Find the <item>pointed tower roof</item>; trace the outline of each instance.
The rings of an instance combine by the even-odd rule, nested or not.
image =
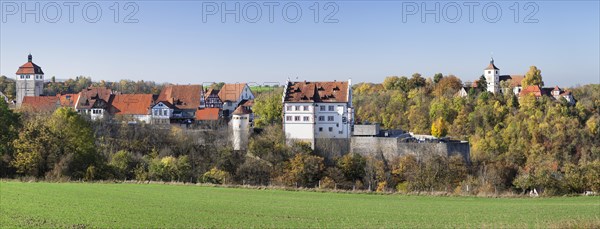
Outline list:
[[[241,106],[238,106],[237,110],[236,108],[235,111],[231,114],[236,115],[240,115],[251,114],[252,112],[248,110]]]
[[[30,53],[28,56],[28,62],[24,64],[20,67],[16,73],[17,75],[32,74],[44,74],[41,68],[42,67],[40,67],[32,62],[32,56]]]
[[[493,58],[492,58],[489,65],[488,66],[488,67],[483,70],[499,70],[499,68],[498,68],[494,65],[494,61]]]

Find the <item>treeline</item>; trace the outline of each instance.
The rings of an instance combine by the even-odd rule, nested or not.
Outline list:
[[[490,94],[482,87],[472,89],[467,97],[455,96],[463,83],[455,76],[437,77],[422,80],[420,75],[416,74],[412,78],[402,77],[387,77],[382,84],[359,84],[354,86],[354,101],[357,122],[380,122],[385,128],[406,130],[420,134],[430,134],[470,141],[472,165],[469,172],[469,181],[476,181],[477,185],[490,191],[521,190],[533,190],[542,191],[550,195],[593,190],[600,191],[600,85],[587,85],[570,89],[574,97],[577,101],[576,105],[570,105],[563,97],[558,100],[545,95],[537,99],[532,95],[518,99],[513,93],[499,94]],[[539,70],[532,67],[524,81],[536,84],[543,84]],[[503,87],[509,87],[510,83],[504,83]]]
[[[157,83],[153,81],[147,81],[141,80],[137,81],[127,80],[121,80],[117,82],[111,82],[102,80],[94,83],[90,77],[78,76],[73,79],[68,79],[64,81],[57,81],[55,77],[51,77],[48,82],[45,82],[43,91],[44,95],[71,94],[78,93],[82,90],[90,86],[96,86],[107,87],[114,91],[126,94],[159,94],[162,89],[166,84],[162,83]],[[14,100],[16,97],[16,84],[15,80],[4,76],[0,76],[0,92],[3,92],[10,100]]]
[[[43,114],[15,113],[8,109],[5,102],[0,102],[2,133],[0,171],[1,177],[28,177],[47,180],[119,180],[201,182],[220,184],[266,185],[335,189],[385,191],[412,191],[455,190],[467,176],[467,168],[462,157],[449,158],[438,156],[422,159],[410,156],[387,162],[380,158],[351,154],[329,160],[315,154],[307,143],[298,142],[288,145],[280,124],[266,125],[260,134],[252,134],[247,151],[234,151],[231,146],[229,130],[211,131],[186,130],[174,127],[168,128],[151,125],[132,125],[103,121],[90,121],[68,108],[60,108],[51,115]]]

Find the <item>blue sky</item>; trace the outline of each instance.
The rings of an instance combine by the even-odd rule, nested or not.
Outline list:
[[[287,2],[280,2],[274,9],[273,23],[269,22],[269,9],[264,2],[236,1],[148,1],[134,2],[138,10],[134,17],[138,23],[123,23],[124,18],[134,7],[124,9],[125,2],[120,2],[119,23],[114,23],[113,1],[97,1],[103,13],[95,24],[85,21],[95,17],[94,7],[87,8],[88,18],[82,17],[84,2],[74,8],[73,23],[69,21],[68,9],[63,2],[57,2],[63,13],[56,23],[48,23],[56,15],[54,6],[44,1],[2,1],[0,32],[0,74],[13,77],[18,67],[25,62],[29,51],[34,55],[34,62],[43,67],[47,77],[54,76],[61,79],[82,75],[92,77],[94,81],[128,79],[186,84],[218,81],[233,82],[283,82],[288,78],[305,80],[344,80],[350,78],[355,82],[381,82],[387,75],[409,76],[417,72],[429,77],[438,72],[457,75],[464,81],[471,81],[479,77],[488,63],[492,52],[501,74],[524,74],[532,64],[541,69],[546,85],[572,86],[600,82],[600,6],[598,1],[536,1],[525,8],[526,2],[520,2],[518,23],[514,22],[514,1],[496,1],[503,13],[495,23],[485,21],[496,18],[495,8],[489,7],[485,18],[483,8],[488,2],[481,2],[474,8],[473,23],[469,21],[468,8],[464,2],[426,1],[336,1],[324,10],[325,1],[319,1],[319,23],[314,22],[314,12],[310,7],[317,1],[296,1],[297,5],[289,6],[285,18],[281,9]],[[25,15],[26,22],[22,22],[20,12],[13,15],[10,7],[16,5],[20,11],[23,2],[30,9],[40,4],[40,23],[35,22],[34,14]],[[231,9],[240,4],[240,23],[236,22],[233,14],[226,15],[226,21],[222,23],[220,13],[223,5]],[[435,22],[434,14],[425,15],[426,22],[421,22],[422,6],[433,9],[436,3],[440,4],[440,22]],[[323,23],[324,17],[335,10],[336,23]],[[262,15],[257,23],[246,22],[256,16],[256,5],[261,7]],[[456,23],[446,22],[456,15],[456,6],[460,6],[462,14]],[[524,23],[525,16],[537,9],[532,19],[537,19],[538,23]],[[294,6],[300,6],[302,14],[296,23],[287,22],[296,17]],[[419,11],[413,16],[406,12],[416,5]],[[219,11],[214,15],[209,14],[210,6],[216,6]]]

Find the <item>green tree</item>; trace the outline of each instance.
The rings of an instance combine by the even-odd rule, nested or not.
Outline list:
[[[289,185],[295,185],[306,187],[314,187],[318,184],[319,180],[323,177],[325,168],[324,159],[321,157],[304,153],[299,153],[287,163],[285,171],[285,179]]]
[[[476,84],[477,84],[477,87],[478,91],[482,92],[487,90],[487,83],[486,79],[484,75],[481,75],[479,79]]]
[[[253,107],[253,111],[255,114],[255,122],[257,127],[265,127],[265,126],[277,123],[281,123],[282,119],[283,105],[281,101],[281,96],[276,93],[266,93],[261,95],[255,99],[255,104]]]
[[[354,181],[361,180],[365,175],[366,159],[359,154],[353,153],[351,154],[347,154],[337,160],[337,166],[343,173],[346,180],[354,182]]]
[[[18,136],[18,130],[20,129],[21,125],[20,115],[14,112],[8,108],[8,104],[2,99],[0,99],[0,176],[4,177],[8,175],[9,171],[9,164],[12,159],[14,152],[13,142]]]
[[[536,85],[541,87],[544,86],[544,83],[542,79],[541,70],[540,70],[535,66],[531,66],[529,70],[526,74],[524,78],[521,83],[523,88],[525,88],[528,86],[532,85]]]
[[[440,82],[440,79],[441,81],[443,77],[442,73],[438,73],[434,75],[433,80],[434,78],[434,83],[436,83],[436,84]]]

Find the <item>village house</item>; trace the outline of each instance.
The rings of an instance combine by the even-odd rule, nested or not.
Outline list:
[[[52,113],[57,109],[61,107],[67,107],[74,108],[76,102],[78,98],[78,94],[61,94],[63,95],[49,96],[27,96],[23,97],[23,100],[20,109],[27,112]]]
[[[314,149],[316,139],[349,139],[351,135],[353,120],[352,92],[351,81],[315,82],[290,82],[288,79],[283,94],[283,125],[284,131],[288,140],[295,140],[309,142]]]
[[[195,118],[197,110],[205,108],[205,98],[202,85],[168,85],[163,88],[157,99],[157,104],[162,101],[164,106],[168,103],[172,112],[169,116],[172,122],[179,123],[191,123]],[[161,114],[153,117],[153,119],[160,119],[165,114]]]
[[[151,110],[154,104],[153,95],[151,94],[120,94],[112,96],[114,97],[110,102],[110,107],[109,112],[114,118],[131,123],[141,122],[150,124],[152,120]]]
[[[212,107],[208,108],[198,109],[195,114],[195,118],[197,126],[204,128],[214,129],[219,127],[222,124],[223,120],[221,114],[221,108]]]
[[[206,108],[222,108],[223,104],[223,103],[219,97],[219,90],[213,88],[209,88],[205,93],[206,99],[205,97],[206,104]]]
[[[77,101],[74,108],[78,112],[82,115],[89,117],[92,120],[96,120],[104,118],[108,112],[110,106],[111,97],[115,94],[111,89],[104,87],[93,87],[91,86],[79,92]]]
[[[539,99],[544,96],[548,97],[553,98],[558,101],[562,98],[564,98],[567,102],[567,103],[572,105],[576,102],[570,91],[565,91],[556,86],[554,88],[548,87],[544,88],[537,85],[530,85],[521,91],[518,98],[522,98],[523,96],[532,95],[538,99]]]
[[[242,101],[247,100],[254,100],[255,97],[250,88],[246,83],[236,83],[234,84],[224,84],[222,88],[218,92],[218,96],[222,104],[221,108],[223,109],[223,118],[229,118],[232,112],[239,106]]]
[[[160,101],[155,104],[152,108],[151,121],[152,124],[158,124],[162,125],[166,124],[170,124],[170,120],[173,115],[175,108],[172,104],[166,101]]]

